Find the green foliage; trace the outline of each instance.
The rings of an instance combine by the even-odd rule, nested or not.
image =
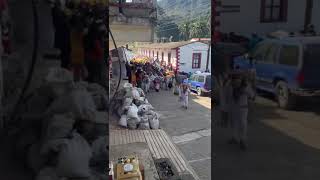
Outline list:
[[[193,38],[206,38],[210,37],[210,23],[211,21],[210,0],[163,0],[158,2],[158,21],[156,31],[158,37],[163,37],[170,38],[170,36],[173,36],[173,41],[187,40]]]

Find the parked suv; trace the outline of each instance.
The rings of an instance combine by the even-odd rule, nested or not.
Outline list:
[[[241,69],[254,68],[256,71],[256,83],[258,89],[273,93],[277,98],[278,103],[281,108],[290,109],[295,107],[298,97],[320,96],[320,37],[290,37],[282,39],[267,39],[258,44],[256,48],[246,56],[238,57],[234,59],[234,67]]]
[[[200,74],[195,74],[191,75],[191,76],[188,81],[190,86],[191,86],[191,90],[197,92],[197,93],[199,96],[203,96],[203,95],[211,92],[211,73],[198,73]]]

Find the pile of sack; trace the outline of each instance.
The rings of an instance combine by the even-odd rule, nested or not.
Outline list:
[[[24,116],[22,116],[20,132],[17,137],[16,153],[22,158],[27,157],[24,161],[30,169],[32,169],[37,180],[57,180],[62,178],[69,179],[83,179],[98,180],[107,179],[105,168],[107,167],[108,147],[108,133],[107,125],[108,115],[105,110],[107,107],[107,92],[103,87],[97,84],[89,84],[85,82],[73,82],[73,74],[67,70],[59,68],[51,69],[41,85],[25,102]]]
[[[151,129],[159,129],[159,118],[160,118],[159,114],[155,112],[153,107],[148,101],[143,90],[140,88],[133,87],[131,83],[125,83],[123,87],[115,96],[115,100],[113,106],[112,106],[114,111],[120,118],[118,124],[123,127],[131,129],[140,129],[144,130]]]

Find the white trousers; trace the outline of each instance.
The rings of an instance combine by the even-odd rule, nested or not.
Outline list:
[[[248,141],[247,140],[247,129],[248,119],[247,121],[248,113],[248,108],[241,108],[237,107],[239,108],[233,108],[232,117],[232,121],[233,137],[237,140],[239,141],[240,140],[244,142]]]
[[[183,96],[182,105],[184,107],[188,107],[188,96],[185,96],[181,95]]]

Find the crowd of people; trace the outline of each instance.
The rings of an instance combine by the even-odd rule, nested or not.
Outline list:
[[[107,65],[106,63],[107,55],[105,46],[107,38],[105,23],[106,16],[101,6],[90,6],[86,3],[82,3],[76,4],[71,1],[64,4],[60,1],[55,1],[52,5],[52,18],[53,22],[55,39],[54,43],[54,47],[60,50],[61,67],[73,71],[75,79],[75,81],[84,80],[91,82],[98,83],[106,88],[107,80]]]
[[[136,87],[143,89],[146,94],[150,93],[152,91],[156,92],[160,92],[160,90],[171,91],[175,94],[179,96],[179,101],[184,109],[188,109],[188,97],[191,91],[187,81],[189,74],[170,71],[170,68],[162,67],[154,62],[149,61],[143,64],[128,62],[126,64],[126,70],[129,83]]]

